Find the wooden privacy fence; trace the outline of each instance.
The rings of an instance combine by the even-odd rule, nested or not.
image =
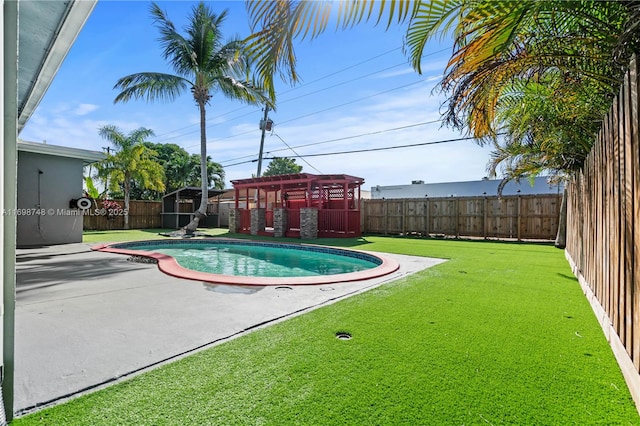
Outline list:
[[[551,240],[556,238],[561,200],[561,194],[543,195],[459,197],[412,199],[385,199],[363,200],[361,204],[363,233],[393,234],[411,234],[527,240]]]
[[[576,174],[568,185],[567,238],[566,254],[590,301],[615,353],[636,402],[636,406],[640,407],[640,298],[640,118],[638,108],[639,65],[636,56],[632,61],[619,94],[604,121],[596,142],[583,167],[582,172]]]
[[[137,229],[158,228],[162,227],[161,215],[162,207],[162,202],[158,201],[134,201],[130,201],[129,216],[129,227],[132,229]],[[116,211],[117,214],[110,217],[100,211],[102,206],[98,202],[98,208],[93,207],[83,217],[83,226],[85,230],[115,230],[124,228],[124,219],[123,215]],[[116,200],[122,208],[124,205],[123,200]]]

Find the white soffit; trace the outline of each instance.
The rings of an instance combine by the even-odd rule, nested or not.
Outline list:
[[[100,161],[106,158],[105,154],[101,152],[82,149],[47,144],[43,143],[31,142],[19,140],[17,147],[19,152],[28,152],[55,156],[81,159],[86,163],[90,163]]]
[[[73,43],[96,4],[97,0],[62,1],[30,0],[20,0],[19,5],[18,111],[18,132],[20,132],[40,102]]]

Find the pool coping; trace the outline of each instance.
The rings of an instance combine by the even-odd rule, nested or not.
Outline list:
[[[366,280],[390,274],[398,270],[400,266],[398,262],[375,253],[362,250],[349,249],[340,247],[326,246],[305,243],[277,242],[258,240],[248,240],[228,238],[202,238],[197,241],[209,240],[214,241],[228,241],[263,244],[268,245],[285,245],[327,248],[348,252],[365,254],[381,260],[381,264],[373,268],[361,271],[342,274],[327,275],[304,277],[266,277],[234,276],[208,273],[191,270],[183,267],[172,257],[167,255],[150,251],[134,250],[113,247],[114,245],[130,243],[159,242],[168,240],[144,240],[102,244],[91,247],[91,250],[133,256],[141,256],[157,260],[158,269],[166,274],[174,277],[216,284],[251,286],[286,286],[315,285]],[[180,241],[175,239],[169,241]]]

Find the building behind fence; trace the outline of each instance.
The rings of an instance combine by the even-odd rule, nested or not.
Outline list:
[[[458,197],[410,199],[388,199],[362,200],[361,204],[363,233],[391,235],[408,235],[468,237],[527,240],[551,240],[556,238],[561,197],[558,193],[549,195]]]
[[[581,172],[576,174],[568,185],[567,238],[566,255],[581,283],[611,345],[636,403],[640,408],[640,166],[640,144],[639,140],[640,122],[638,107],[638,88],[639,70],[637,58],[634,56],[619,94],[604,122],[596,142]]]

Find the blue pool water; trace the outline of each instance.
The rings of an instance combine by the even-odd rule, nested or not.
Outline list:
[[[372,269],[381,264],[381,259],[365,253],[315,246],[234,241],[198,240],[186,242],[174,240],[160,242],[156,241],[115,244],[113,248],[150,251],[171,256],[184,268],[202,272],[224,275],[264,277],[295,277],[342,274]]]

